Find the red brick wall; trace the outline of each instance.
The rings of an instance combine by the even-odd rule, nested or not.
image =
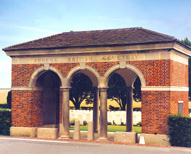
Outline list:
[[[188,110],[189,112],[188,108],[189,106],[188,101],[189,103],[188,98],[188,92],[184,91],[186,92],[182,91],[171,91],[170,94],[170,114],[177,114],[178,112],[178,101],[183,101],[183,114],[184,116],[188,116],[189,113]]]
[[[188,65],[187,65],[174,61],[171,60],[170,67],[170,84],[171,86],[184,87],[188,87]],[[170,99],[170,103],[171,107],[170,110],[170,114],[177,114],[178,112],[178,101],[182,101],[184,102],[183,107],[183,112],[184,116],[187,116],[188,114],[188,92],[186,91],[171,91]]]
[[[12,87],[17,87],[22,86],[20,87],[25,87],[29,86],[29,82],[31,77],[35,70],[44,65],[40,64],[13,64],[12,67]]]
[[[153,133],[162,134],[168,134],[168,123],[167,125],[168,116],[171,114],[177,114],[178,112],[178,101],[182,101],[184,102],[183,107],[183,115],[186,116],[188,115],[188,92],[174,91],[142,91],[142,132],[144,133],[155,134]]]
[[[66,78],[66,76],[69,72],[70,70],[76,66],[79,66],[81,64],[77,63],[68,63],[62,64],[58,63],[60,64],[51,64],[49,65],[54,67],[59,71],[60,71],[64,78],[65,76]]]
[[[12,87],[19,87],[19,86],[23,87],[27,87],[29,86],[29,82],[32,75],[35,71],[36,70],[40,67],[44,65],[42,64],[13,64],[12,67]],[[79,63],[69,63],[65,64],[51,64],[51,66],[55,67],[57,69],[62,73],[63,77],[66,77],[67,73],[74,67],[79,65]]]
[[[140,70],[144,76],[146,81],[146,85],[149,86],[169,86],[170,84],[170,60],[148,60],[144,61],[137,61],[127,62],[127,64],[130,64],[134,66]]]
[[[130,64],[134,66],[140,70],[144,76],[146,80],[146,85],[149,86],[169,86],[170,84],[170,60],[148,60],[146,61],[128,61],[127,64]],[[87,64],[97,70],[99,74],[103,76],[107,70],[113,66],[118,64],[120,62],[95,62],[91,63],[87,63]]]
[[[96,70],[97,70],[97,71],[102,77],[106,72],[107,70],[113,66],[118,64],[120,62],[93,62],[91,63],[86,63],[86,65],[90,66]]]
[[[151,60],[149,61],[137,61],[127,62],[127,64],[130,64],[138,68],[143,74],[146,80],[147,87],[148,86],[169,86],[170,84],[170,60]],[[12,67],[12,86],[15,87],[21,86],[26,88],[29,84],[30,78],[34,71],[40,67],[44,65],[41,64],[13,64]],[[95,69],[103,76],[106,71],[113,66],[118,64],[120,62],[94,62],[90,63],[85,63]],[[65,64],[52,64],[50,65],[54,67],[60,71],[65,78],[66,76],[71,69],[76,66],[79,66],[79,63],[67,63]],[[173,70],[173,65],[171,65],[171,70]],[[183,70],[187,70],[186,66],[183,66],[186,68]],[[176,70],[178,68],[174,67],[175,71]],[[187,76],[187,81],[185,82],[188,82],[188,78]],[[173,83],[172,81],[171,86]],[[173,76],[172,79],[174,79]],[[186,73],[185,76],[187,75]]]
[[[166,91],[142,91],[142,132],[145,133],[153,134],[155,133],[160,134],[164,134],[168,133],[167,118],[169,114],[170,104],[170,92]]]
[[[174,61],[171,60],[170,67],[170,85],[172,86],[187,87],[188,87],[188,65],[187,65]]]
[[[43,124],[43,120],[42,103],[42,96],[40,91],[29,91],[15,90],[17,91],[12,90],[12,126],[19,127],[35,127],[40,126]]]

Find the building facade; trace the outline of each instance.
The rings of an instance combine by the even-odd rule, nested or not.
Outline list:
[[[188,115],[188,59],[191,54],[191,49],[181,43],[174,37],[152,31],[142,28],[128,28],[124,29],[102,30],[97,31],[67,32],[36,40],[8,47],[3,49],[12,59],[12,122],[11,133],[16,135],[18,132],[22,134],[23,129],[27,129],[33,134],[35,134],[36,129],[44,127],[56,127],[60,137],[69,138],[69,91],[72,78],[79,73],[83,73],[89,77],[93,83],[94,91],[93,119],[95,132],[99,129],[100,139],[107,139],[107,96],[108,80],[113,73],[117,73],[121,75],[125,81],[127,89],[127,115],[126,131],[132,131],[132,87],[136,78],[139,77],[141,82],[142,106],[142,132],[150,134],[168,134],[168,128],[167,121],[168,115],[180,113],[186,116]],[[100,106],[97,104],[100,99]]]

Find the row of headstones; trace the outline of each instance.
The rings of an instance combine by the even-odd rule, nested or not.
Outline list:
[[[83,121],[92,121],[93,117],[92,110],[70,110],[70,121],[73,120],[80,120],[80,124],[83,124]],[[111,122],[113,125],[113,123],[118,124],[124,123],[125,125],[126,121],[126,111],[108,111],[107,114],[108,118],[108,122]],[[136,124],[141,121],[141,111],[134,111],[133,114],[133,124]]]

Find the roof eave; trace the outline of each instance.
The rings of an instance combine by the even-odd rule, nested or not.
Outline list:
[[[131,43],[127,44],[129,43],[124,44],[126,43],[122,44],[108,44],[92,45],[76,46],[61,46],[51,47],[47,47],[31,48],[27,48],[13,49],[5,48],[1,49],[6,52],[13,51],[20,51],[35,50],[46,50],[59,49],[63,49],[78,48],[89,48],[104,47],[109,47],[122,46],[137,45],[152,44],[168,43],[175,42],[173,41],[156,41],[154,42],[149,42],[135,43]]]
[[[188,46],[181,43],[182,42],[176,41],[175,42],[173,48],[175,50],[178,52],[179,52],[190,57],[191,57],[191,47]]]
[[[147,51],[158,50],[170,50],[174,48],[175,44],[175,42],[170,41],[168,42],[161,42],[153,43],[131,44],[111,45],[93,46],[78,47],[62,48],[50,48],[42,49],[44,48],[39,49],[35,49],[19,50],[12,50],[6,51],[4,50],[8,56],[12,57],[27,56],[39,56],[48,55],[62,55],[87,54],[91,54],[110,53],[115,53],[119,52],[122,53],[138,52],[143,51],[143,52]],[[180,50],[178,46],[175,47],[181,52],[181,48]],[[188,52],[183,52],[186,53]]]

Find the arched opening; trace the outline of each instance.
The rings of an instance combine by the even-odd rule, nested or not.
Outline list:
[[[38,78],[36,83],[36,87],[42,88],[42,93],[43,115],[43,127],[50,127],[54,128],[54,127],[58,128],[59,122],[59,91],[61,83],[60,79],[57,74],[52,71],[45,71],[45,72],[41,74]]]
[[[121,125],[121,126],[126,125],[126,131],[129,132],[133,131],[133,125],[141,124],[141,101],[140,103],[141,97],[141,82],[139,77],[134,71],[127,68],[121,69],[119,68],[110,73],[108,77],[108,94],[107,92],[108,97],[106,98],[110,99],[108,101],[109,109],[111,110],[115,110],[115,116],[110,114],[108,114],[108,122],[110,122],[110,124],[114,124]],[[136,131],[141,132],[141,128],[136,128]],[[112,100],[112,102],[109,101]]]
[[[73,125],[75,120],[79,120],[81,125],[85,125],[88,124],[89,121],[93,121],[94,131],[94,132],[98,132],[98,127],[99,121],[98,123],[99,117],[98,119],[99,114],[98,99],[98,87],[97,89],[98,84],[98,80],[94,73],[86,69],[82,69],[84,70],[79,70],[75,72],[70,76],[69,80],[70,84],[70,124]],[[71,110],[71,107],[72,108],[74,109]]]
[[[87,105],[85,104],[93,104],[93,85],[91,79],[86,75],[82,73],[79,73],[74,76],[73,77],[71,81],[70,97],[70,101],[73,103],[74,107],[76,110],[83,109],[88,109],[92,107],[90,106],[89,108],[85,106]]]

